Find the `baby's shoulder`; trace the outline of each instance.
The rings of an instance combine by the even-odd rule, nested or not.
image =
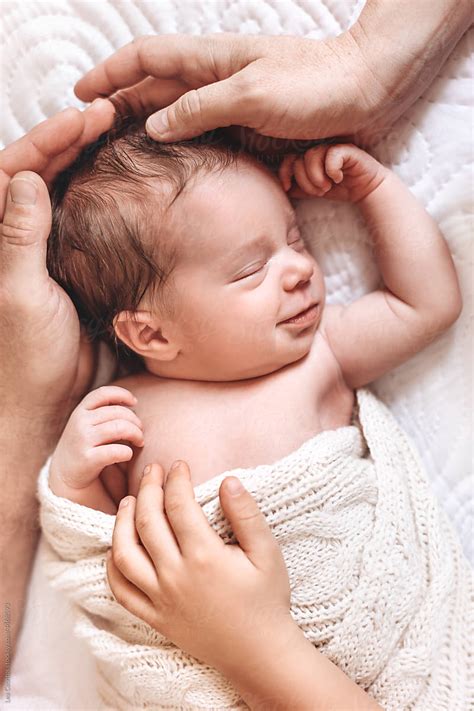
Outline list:
[[[118,386],[128,390],[137,397],[140,392],[140,394],[149,389],[153,385],[154,376],[147,372],[142,372],[121,377],[109,384],[114,386]]]

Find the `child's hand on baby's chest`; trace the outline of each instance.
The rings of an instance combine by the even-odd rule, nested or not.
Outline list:
[[[378,186],[383,181],[388,170],[367,153],[351,144],[339,144],[337,145],[320,145],[307,151],[304,156],[290,155],[285,157],[279,169],[279,176],[284,188],[292,198],[322,197],[328,199],[343,201],[358,202],[364,198]],[[292,177],[296,184],[292,187]]]

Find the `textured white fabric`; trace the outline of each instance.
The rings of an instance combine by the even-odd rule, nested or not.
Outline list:
[[[377,383],[376,388],[418,447],[434,489],[460,534],[465,551],[472,557],[473,488],[472,471],[472,237],[472,42],[474,34],[472,30],[462,40],[432,85],[379,143],[375,155],[395,170],[439,222],[454,254],[464,296],[464,312],[456,326],[424,352]],[[18,138],[38,122],[69,105],[82,106],[71,91],[74,83],[82,74],[131,39],[142,34],[173,32],[201,33],[226,31],[247,33],[290,34],[318,38],[337,35],[351,25],[364,1],[360,0],[160,0],[151,3],[145,0],[2,0],[0,18],[0,147]],[[70,636],[71,623],[66,606],[60,607],[59,596],[52,594],[37,564],[29,592],[25,621],[12,671],[12,711],[47,709],[95,711],[98,702],[92,698],[88,661],[73,663],[85,657],[83,647]],[[300,223],[327,275],[329,301],[346,302],[373,286],[375,275],[369,251],[364,247],[365,231],[349,206],[309,200],[298,208]]]
[[[279,461],[251,469],[232,469],[256,498],[282,550],[290,577],[292,616],[313,644],[379,701],[386,711],[417,709],[427,711],[467,711],[472,701],[472,669],[469,665],[473,636],[472,578],[455,533],[433,497],[418,456],[388,410],[368,390],[357,393],[360,427],[354,425],[319,434]],[[46,571],[55,588],[65,591],[80,609],[75,632],[88,643],[98,663],[101,694],[112,709],[236,709],[245,707],[227,681],[214,670],[190,657],[116,603],[107,584],[104,553],[110,545],[115,518],[55,496],[48,487],[48,467],[44,468],[39,480],[42,528],[52,552]],[[196,487],[195,495],[213,527],[225,542],[236,542],[220,507],[218,489],[227,471]]]

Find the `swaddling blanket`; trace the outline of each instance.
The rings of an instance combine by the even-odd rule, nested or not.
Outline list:
[[[231,473],[239,477],[256,499],[283,551],[291,586],[291,614],[311,642],[388,710],[455,711],[472,707],[472,679],[468,660],[472,637],[472,577],[450,524],[431,494],[419,458],[389,411],[367,390],[357,393],[356,424],[320,433],[287,456],[272,464],[226,472],[196,487],[194,492],[210,523],[225,542],[236,542],[220,507],[218,493],[220,482]],[[88,642],[97,661],[99,690],[105,704],[115,709],[240,709],[246,706],[222,675],[189,656],[120,606],[113,598],[106,579],[105,552],[110,547],[115,517],[87,508],[55,496],[48,487],[48,470],[46,466],[38,479],[42,527],[51,549],[46,571],[54,586],[67,592],[77,606],[76,633]]]

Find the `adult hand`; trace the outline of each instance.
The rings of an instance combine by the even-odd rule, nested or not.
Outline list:
[[[337,136],[351,136],[356,142],[369,144],[382,134],[429,85],[471,21],[470,0],[426,0],[415,3],[411,0],[368,0],[357,22],[345,34],[322,41],[286,36],[249,36],[227,33],[203,36],[169,35],[141,37],[121,49],[82,78],[75,86],[77,96],[86,101],[113,94],[116,104],[126,111],[148,116],[147,130],[152,138],[173,141],[192,137],[220,126],[240,125],[267,136],[306,140]]]
[[[233,495],[229,484],[240,484],[235,477],[227,477],[220,486],[219,494],[222,508],[240,545],[226,545],[210,525],[195,498],[188,466],[183,462],[170,470],[165,482],[162,466],[155,464],[146,467],[136,499],[130,496],[123,499],[116,518],[111,555],[108,556],[107,570],[110,587],[117,601],[188,653],[213,667],[223,670],[242,664],[242,660],[254,658],[258,646],[265,642],[266,635],[290,633],[296,625],[290,616],[290,590],[287,572],[280,549],[254,499],[243,487]]]
[[[73,304],[63,290],[49,277],[46,267],[46,246],[51,224],[51,209],[47,186],[61,170],[73,161],[83,147],[94,140],[113,124],[114,110],[110,102],[101,100],[82,113],[75,109],[68,109],[41,123],[23,137],[0,152],[0,313],[0,360],[2,371],[1,396],[2,404],[9,416],[19,413],[21,417],[35,417],[39,410],[53,414],[56,409],[64,410],[64,402],[74,403],[90,379],[92,367],[92,353],[85,340],[80,357],[79,323]]]

